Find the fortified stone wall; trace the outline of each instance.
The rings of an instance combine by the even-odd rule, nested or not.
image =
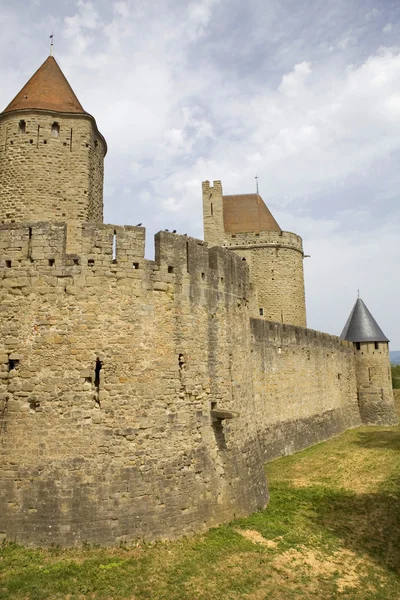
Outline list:
[[[255,416],[265,460],[292,453],[336,435],[352,427],[360,425],[360,415],[358,409],[354,353],[352,344],[341,340],[337,337],[311,330],[259,320],[251,319],[252,347],[252,363],[255,398]]]
[[[13,113],[3,113],[0,122],[0,188],[1,208],[0,223],[55,221],[72,223],[86,221],[101,223],[103,218],[103,161],[106,150],[105,142],[95,127],[92,118],[88,115],[67,115],[30,110]]]
[[[252,296],[251,313],[253,317],[263,317],[271,321],[306,327],[306,315],[302,239],[294,233],[281,231],[281,232],[268,231],[257,233],[225,234],[224,246],[229,248],[246,259],[249,265],[253,292]]]
[[[65,254],[67,228],[61,224],[38,223],[27,226],[4,225],[0,227],[0,342],[0,426],[1,430],[0,535],[30,545],[91,543],[116,544],[121,540],[169,538],[198,531],[266,506],[267,496],[262,457],[256,429],[254,397],[250,358],[249,282],[247,266],[233,253],[217,248],[209,250],[202,241],[163,232],[156,237],[156,261],[144,260],[144,228],[83,225],[78,254]]]
[[[356,344],[355,354],[357,381],[360,410],[362,421],[366,424],[371,424],[396,425],[398,422],[394,401],[388,343],[384,342],[363,343]]]

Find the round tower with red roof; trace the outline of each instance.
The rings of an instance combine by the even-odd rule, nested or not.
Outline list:
[[[107,148],[105,140],[98,130],[95,119],[83,108],[54,58],[49,56],[9,105],[0,114],[0,195],[1,199],[0,224],[10,223],[48,221],[65,222],[69,224],[86,222],[101,223],[103,219],[103,163]]]
[[[294,233],[283,231],[258,193],[230,195],[223,194],[221,181],[214,181],[212,186],[206,180],[203,184],[203,205],[204,239],[211,246],[222,246],[230,249],[241,256],[249,266],[252,291],[250,302],[250,312],[253,317],[299,326],[306,327],[306,311],[303,264],[304,257],[302,239]]]

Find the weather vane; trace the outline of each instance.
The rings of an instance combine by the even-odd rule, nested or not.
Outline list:
[[[53,30],[52,33],[50,36],[50,41],[51,39],[50,46],[50,56],[53,56],[54,37]]]

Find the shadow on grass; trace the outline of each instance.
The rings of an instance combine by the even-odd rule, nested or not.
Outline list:
[[[271,502],[265,514],[265,533],[270,534],[279,515],[279,506],[274,509],[275,497],[278,501],[281,506],[283,497],[287,505],[291,504],[291,511],[285,511],[289,519],[286,526],[286,532],[282,531],[287,541],[299,544],[308,543],[310,532],[326,542],[333,539],[339,542],[341,547],[347,548],[359,555],[367,555],[378,564],[400,576],[400,479],[392,479],[390,482],[393,492],[388,491],[368,494],[357,494],[343,490],[335,490],[320,486],[312,486],[305,488],[296,488],[284,483],[276,484],[271,492]],[[305,516],[309,524],[305,528],[298,528],[299,521]],[[296,540],[296,530],[301,534]],[[300,537],[304,531],[304,540]]]
[[[359,432],[357,439],[353,443],[364,448],[387,449],[400,452],[400,430],[373,431]]]

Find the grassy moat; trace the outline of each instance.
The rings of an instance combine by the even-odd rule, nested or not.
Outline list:
[[[400,427],[362,427],[290,457],[279,459],[267,465],[266,470],[270,486],[271,501],[266,510],[192,538],[174,542],[114,549],[100,548],[29,550],[10,543],[0,547],[0,598],[32,600],[48,599],[146,599],[227,600],[240,598],[257,600],[328,599],[398,600],[400,596]]]

